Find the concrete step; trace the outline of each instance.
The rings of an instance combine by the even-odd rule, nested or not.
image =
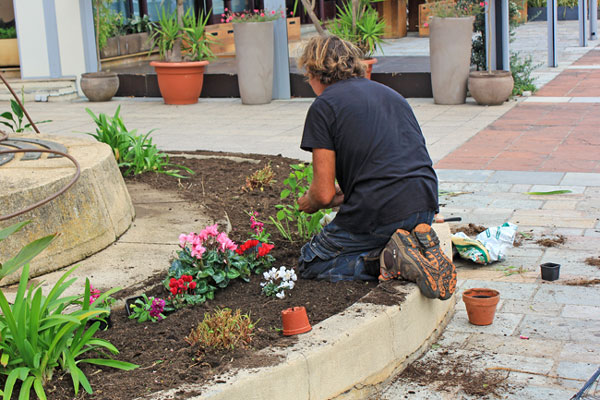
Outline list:
[[[76,82],[76,78],[61,78],[57,79],[29,79],[25,80],[19,79],[6,79],[12,88],[20,97],[24,97],[25,102],[40,101],[46,102],[49,101],[53,102],[58,101],[69,101],[78,98]],[[5,85],[0,84],[0,101],[8,101],[14,97]]]

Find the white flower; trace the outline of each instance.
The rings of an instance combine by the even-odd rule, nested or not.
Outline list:
[[[295,284],[293,281],[289,281],[291,282],[288,282],[288,287],[290,290],[294,288]]]
[[[267,282],[261,282],[260,285],[261,287],[265,287],[267,284]]]
[[[280,293],[279,291],[276,295],[277,298],[282,299],[285,297],[285,294],[282,290]]]
[[[263,277],[265,280],[269,280],[270,278],[271,277],[269,273],[265,271],[264,273],[263,271]]]

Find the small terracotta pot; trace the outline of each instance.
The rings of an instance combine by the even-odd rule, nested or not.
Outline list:
[[[304,333],[310,331],[312,328],[308,320],[308,319],[305,307],[295,307],[286,309],[281,312],[283,327],[283,335],[288,336]]]
[[[492,324],[495,315],[496,307],[500,298],[499,292],[495,290],[486,288],[472,288],[474,289],[469,289],[464,292],[462,298],[467,310],[468,317],[471,324],[478,325],[488,325]]]
[[[365,72],[365,78],[369,79],[370,81],[371,77],[373,66],[378,60],[375,58],[368,58],[361,61],[366,65],[367,68]]]

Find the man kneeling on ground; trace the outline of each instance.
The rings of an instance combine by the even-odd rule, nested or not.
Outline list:
[[[456,289],[456,269],[440,248],[438,238],[430,225],[438,208],[438,184],[420,127],[407,101],[395,91],[383,85],[366,79],[360,51],[350,43],[333,36],[318,36],[310,40],[298,62],[299,67],[305,70],[308,81],[317,96],[307,114],[300,148],[312,152],[314,176],[308,192],[298,200],[300,210],[311,214],[323,208],[340,207],[335,219],[301,249],[299,272],[303,278],[335,281],[356,279],[385,281],[393,278],[406,279],[417,283],[423,295],[429,298],[449,299]]]

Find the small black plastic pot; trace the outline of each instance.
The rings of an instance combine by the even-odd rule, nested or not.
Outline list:
[[[541,274],[542,280],[549,281],[554,281],[558,279],[559,279],[560,268],[560,264],[552,263],[545,263],[540,265],[541,269]]]
[[[88,328],[96,322],[100,323],[98,331],[104,331],[112,327],[112,325],[111,314],[109,313],[108,315],[88,320],[86,324]]]
[[[132,312],[131,309],[131,305],[134,305],[137,299],[144,300],[143,296],[140,295],[140,296],[131,297],[126,299],[125,302],[125,309],[128,317],[131,316]]]

